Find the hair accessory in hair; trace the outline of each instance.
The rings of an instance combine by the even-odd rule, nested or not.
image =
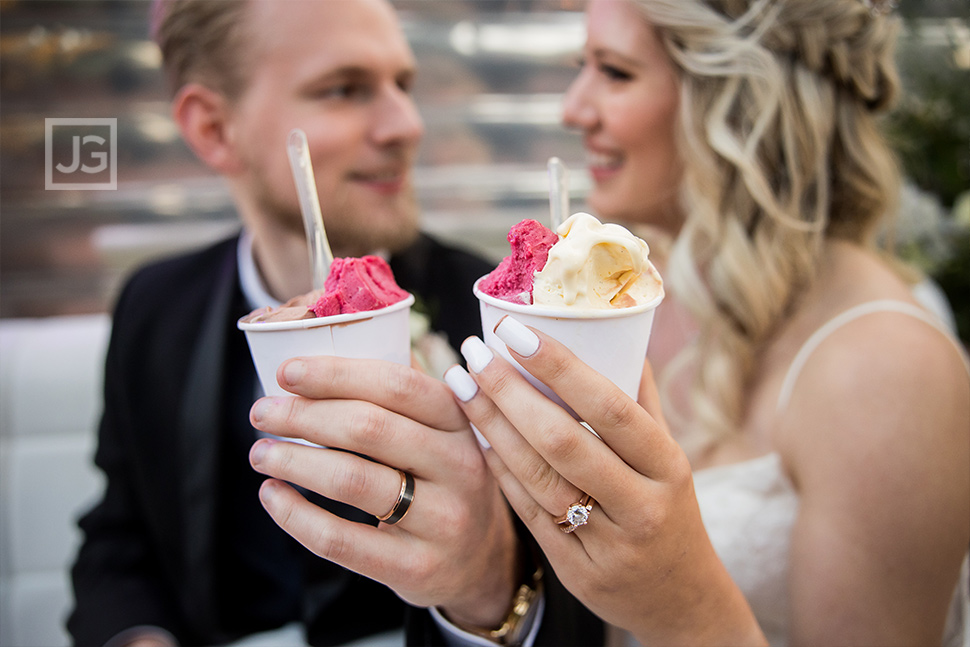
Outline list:
[[[885,15],[890,13],[896,8],[898,3],[897,0],[862,0],[872,15]]]

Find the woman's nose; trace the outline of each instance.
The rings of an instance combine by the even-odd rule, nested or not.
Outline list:
[[[562,119],[564,126],[586,130],[595,126],[597,115],[589,85],[582,71],[568,87],[564,97]]]

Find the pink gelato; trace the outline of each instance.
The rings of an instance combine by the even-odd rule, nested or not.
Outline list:
[[[366,256],[359,258],[339,258],[334,260],[325,283],[325,291],[312,308],[317,317],[374,310],[388,306],[406,298],[409,294],[397,285],[389,266],[382,258],[375,256]]]
[[[663,281],[649,258],[648,244],[620,225],[601,222],[590,214],[578,212],[566,219],[554,233],[534,220],[525,220],[512,227],[508,236],[512,253],[492,272],[481,279],[477,287],[483,294],[515,304],[586,310],[625,308],[647,303],[663,297]]]
[[[323,289],[296,297],[276,309],[265,308],[255,311],[241,321],[248,323],[259,322],[290,321],[375,310],[389,306],[408,297],[408,293],[397,285],[389,265],[379,256],[334,258]]]
[[[502,260],[500,264],[480,282],[479,289],[487,294],[506,301],[531,305],[534,275],[545,266],[550,248],[558,241],[558,235],[535,220],[524,220],[511,228],[507,237],[511,248],[511,254]]]

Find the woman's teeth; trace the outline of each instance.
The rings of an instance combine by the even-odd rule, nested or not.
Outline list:
[[[589,167],[606,168],[617,168],[621,163],[622,159],[620,155],[616,154],[611,154],[587,152],[587,163]]]

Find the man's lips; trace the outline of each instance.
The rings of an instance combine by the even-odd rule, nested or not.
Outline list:
[[[354,172],[350,174],[350,179],[354,182],[361,184],[379,193],[386,194],[391,194],[399,192],[407,185],[409,176],[406,171],[398,169],[386,170],[370,172]]]

